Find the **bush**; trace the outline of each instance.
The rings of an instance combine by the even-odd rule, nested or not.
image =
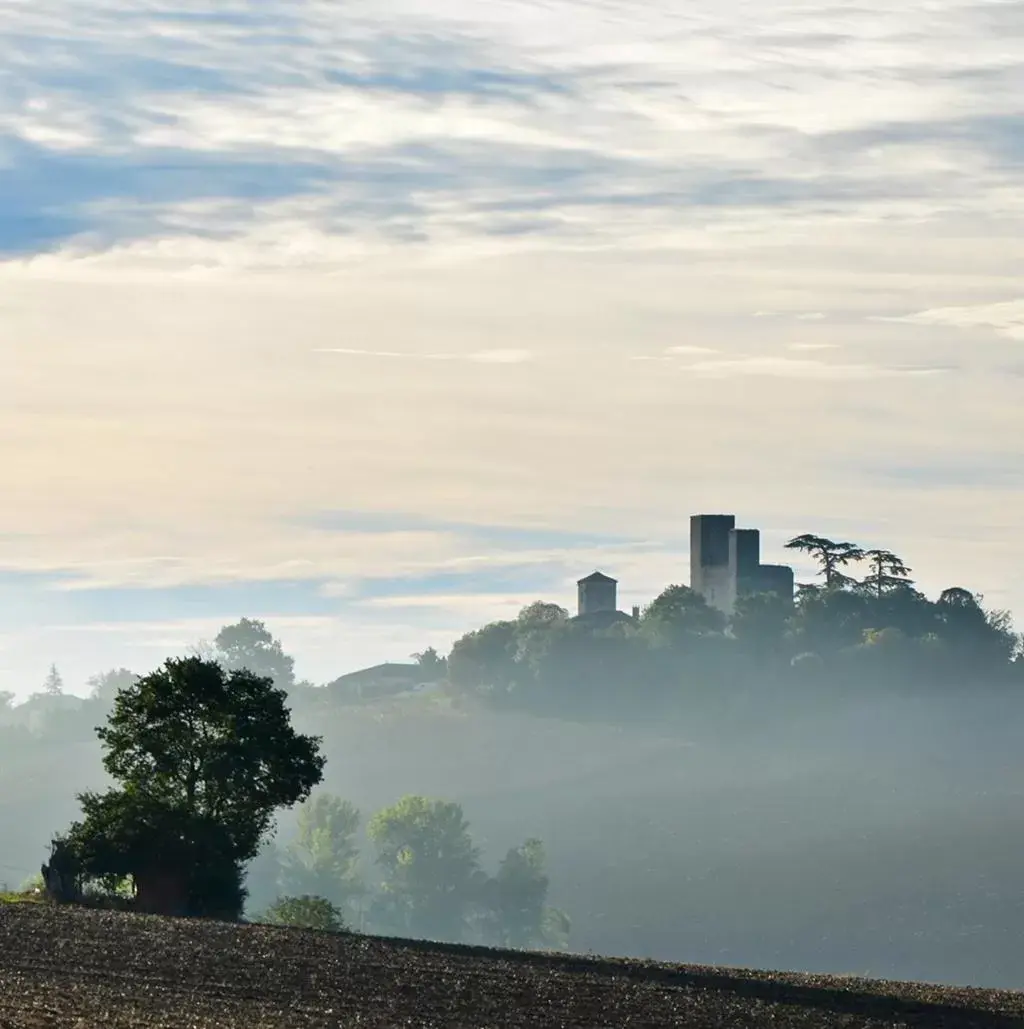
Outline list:
[[[271,905],[259,920],[268,924],[288,926],[331,932],[341,932],[346,928],[340,911],[330,901],[318,896],[305,895],[297,897],[281,897]]]

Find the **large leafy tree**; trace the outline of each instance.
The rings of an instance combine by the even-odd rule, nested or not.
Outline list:
[[[514,686],[518,671],[516,659],[519,638],[517,622],[499,621],[487,625],[478,630],[468,633],[456,641],[447,660],[448,678],[452,685],[463,692],[498,698],[504,698]]]
[[[674,637],[712,635],[722,633],[726,626],[726,616],[716,608],[712,607],[700,593],[685,585],[670,585],[663,590],[644,611],[643,620],[646,625]]]
[[[103,766],[119,785],[102,795],[87,793],[80,796],[85,818],[68,834],[89,873],[97,875],[129,874],[137,878],[156,864],[185,869],[195,892],[201,893],[207,868],[239,867],[255,856],[277,810],[305,799],[322,777],[324,762],[317,738],[298,734],[292,728],[284,691],[249,670],[226,672],[218,663],[191,657],[168,660],[161,668],[118,692],[106,725],[96,730],[105,750]],[[203,854],[215,854],[217,861],[205,861]]]
[[[359,855],[357,838],[360,822],[360,812],[351,802],[327,793],[320,793],[299,807],[296,839],[284,850],[281,858],[283,886],[288,894],[297,896],[310,895],[324,897],[347,914],[365,891],[358,869]]]
[[[521,627],[540,628],[562,623],[569,619],[569,613],[567,609],[557,604],[538,600],[527,605],[521,609],[517,617],[517,622]]]
[[[842,588],[853,584],[854,580],[843,572],[843,568],[862,559],[865,555],[863,550],[854,543],[844,541],[839,542],[812,534],[802,534],[786,542],[786,548],[800,551],[808,555],[818,564],[826,589]]]
[[[276,687],[289,691],[295,686],[294,659],[283,651],[281,642],[273,636],[262,621],[242,617],[238,622],[223,627],[214,639],[214,656],[228,670],[245,669],[259,676],[271,679]]]
[[[377,862],[384,874],[380,913],[386,924],[400,932],[452,940],[461,939],[480,893],[483,877],[479,867],[479,853],[471,838],[468,825],[460,804],[407,795],[394,805],[378,812],[369,822],[367,833],[377,850]]]

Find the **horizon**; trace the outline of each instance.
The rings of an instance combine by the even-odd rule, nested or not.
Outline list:
[[[0,440],[7,489],[0,510],[0,686],[25,699],[57,664],[69,692],[84,693],[86,677],[120,665],[142,673],[243,616],[262,619],[313,682],[436,646],[539,598],[572,606],[575,579],[597,568],[619,579],[623,610],[687,578],[690,511],[722,507],[762,530],[764,561],[784,560],[784,540],[807,531],[896,551],[928,595],[954,584],[982,593],[988,606],[1023,611],[1024,489],[1022,386],[1024,211],[1019,7],[953,0],[841,11],[805,0],[754,12],[739,4],[649,4],[364,2],[347,6],[344,22],[318,2],[156,3],[37,1],[11,6],[0,20],[0,51],[12,82],[0,102],[0,352],[7,372]]]

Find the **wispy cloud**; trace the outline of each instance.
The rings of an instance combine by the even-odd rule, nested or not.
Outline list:
[[[419,353],[392,351],[382,351],[347,348],[318,348],[313,352],[366,357],[440,361],[467,361],[488,364],[516,364],[531,361],[532,355],[530,351],[505,349],[476,351],[468,354],[448,353]]]
[[[986,329],[997,335],[1016,340],[1024,340],[1024,298],[1003,302],[957,307],[936,308],[901,317],[894,317],[888,320],[917,324],[964,329]]]
[[[944,368],[890,367],[866,364],[832,363],[818,360],[752,356],[733,359],[695,362],[686,366],[686,370],[703,377],[724,378],[735,376],[747,376],[844,381],[900,377],[917,377],[939,375],[949,370]]]
[[[537,237],[566,244],[623,242],[685,236],[689,210],[715,222],[753,211],[773,211],[780,224],[796,209],[855,219],[917,219],[924,211],[963,209],[1012,186],[1022,156],[1013,134],[1024,64],[1008,58],[991,6],[952,0],[940,11],[919,0],[895,10],[878,2],[846,13],[842,33],[824,32],[830,9],[814,4],[738,19],[730,6],[617,3],[609,16],[577,0],[501,2],[490,6],[355,3],[340,22],[323,5],[269,0],[234,5],[227,13],[212,4],[133,6],[121,0],[92,3],[87,14],[70,0],[40,0],[8,10],[0,37],[0,55],[11,76],[0,107],[3,196],[19,195],[19,208],[6,211],[10,254],[70,244],[100,250],[137,239],[188,236],[205,241],[206,260],[217,262],[223,238],[250,239],[246,253],[259,260],[251,237],[273,218],[266,202],[288,197],[308,200],[301,225],[320,232],[326,260],[335,236],[383,237],[395,245],[475,239],[510,248]],[[241,200],[250,208],[188,228],[176,215],[176,207],[213,198]],[[97,201],[113,197],[138,205],[128,218],[97,210]]]

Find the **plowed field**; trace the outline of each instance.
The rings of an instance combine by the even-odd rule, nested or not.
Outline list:
[[[135,1026],[150,1029],[236,1029],[338,1027],[552,1027],[753,1027],[1024,1026],[1024,994],[887,983],[504,952],[252,926],[240,926],[21,904],[0,906],[0,1028],[5,1029],[118,1029]]]

